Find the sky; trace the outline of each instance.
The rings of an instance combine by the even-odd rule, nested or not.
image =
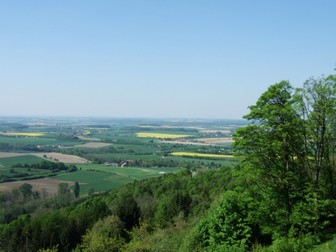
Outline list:
[[[290,0],[277,1],[207,0],[105,0],[22,0],[0,1],[0,116],[64,116],[181,118],[238,119],[248,112],[248,106],[253,105],[268,86],[287,79],[295,87],[300,87],[309,77],[318,77],[335,73],[336,61],[336,1]]]

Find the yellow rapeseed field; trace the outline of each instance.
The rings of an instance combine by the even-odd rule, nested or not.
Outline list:
[[[232,155],[213,154],[201,153],[185,152],[174,152],[170,154],[174,156],[185,156],[198,157],[202,157],[219,158],[234,158],[234,156]]]
[[[1,133],[2,135],[9,136],[20,136],[35,137],[43,136],[44,134],[45,133],[31,132],[10,132],[6,133]]]
[[[82,135],[86,136],[91,134],[91,131],[87,129],[85,129],[82,134]]]
[[[167,139],[172,138],[181,138],[188,137],[191,135],[169,134],[159,133],[143,132],[138,132],[140,133],[136,133],[137,138],[138,137],[147,138],[158,138]]]

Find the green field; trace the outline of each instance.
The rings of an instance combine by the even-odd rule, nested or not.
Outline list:
[[[20,136],[16,137],[10,136],[12,137],[6,136],[4,136],[0,135],[0,143],[14,144],[19,145],[73,145],[81,143],[81,141],[73,140],[66,140],[54,138],[46,137],[24,137]]]
[[[70,173],[65,173],[54,177],[54,179],[69,181],[78,181],[81,185],[81,195],[87,194],[87,193],[90,188],[94,188],[95,192],[101,192],[113,189],[134,181],[162,175],[162,173],[166,173],[175,172],[182,169],[176,168],[142,168],[128,167],[124,168],[120,167],[113,167],[101,165],[87,164],[83,165],[78,165],[80,170],[76,172]]]
[[[72,182],[79,181],[81,190],[79,194],[83,195],[87,194],[89,189],[93,188],[95,192],[101,192],[113,189],[134,181],[135,180],[126,176],[121,176],[116,174],[92,171],[87,171],[79,171],[72,173],[65,173],[54,177],[54,179],[61,180],[70,181],[74,181]]]
[[[12,166],[20,163],[21,164],[32,164],[39,163],[45,159],[31,155],[23,155],[25,156],[10,157],[4,158],[0,158],[0,168],[11,168]]]

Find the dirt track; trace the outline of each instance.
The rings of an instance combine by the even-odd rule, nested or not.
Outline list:
[[[111,145],[113,145],[109,143],[97,142],[90,142],[83,144],[74,146],[77,147],[95,148],[106,147]]]
[[[82,136],[78,136],[79,139],[87,141],[100,141],[100,139],[98,138],[86,137]]]
[[[49,159],[53,160],[57,159],[57,161],[65,163],[88,163],[89,161],[85,159],[78,156],[72,155],[63,154],[54,152],[50,152],[52,153],[31,153],[31,155],[34,155],[39,157],[46,158],[43,156],[46,156],[48,160]]]
[[[196,141],[202,142],[208,144],[213,144],[228,143],[232,143],[233,141],[233,139],[231,138],[200,138],[195,140],[198,140]]]
[[[213,134],[220,133],[225,134],[229,134],[232,132],[229,130],[216,130],[202,129],[204,130],[200,130],[200,132],[208,134]]]
[[[195,139],[192,141],[168,140],[164,140],[160,142],[164,143],[177,144],[191,145],[195,145],[206,146],[215,145],[223,143],[232,143],[234,139],[230,138],[198,138],[200,139]]]
[[[181,141],[167,140],[163,140],[161,141],[162,143],[175,144],[191,145],[193,145],[208,146],[212,144],[208,144],[200,142],[183,141]]]
[[[21,153],[5,152],[0,152],[0,158],[5,158],[14,157],[26,155],[31,155],[28,153]]]

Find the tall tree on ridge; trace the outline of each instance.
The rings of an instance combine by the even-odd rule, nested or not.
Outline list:
[[[237,155],[241,157],[243,169],[248,181],[254,189],[254,193],[264,202],[270,204],[265,208],[284,211],[277,216],[283,216],[274,222],[280,222],[285,225],[290,222],[289,217],[295,203],[300,197],[300,193],[303,189],[304,181],[306,177],[306,172],[299,164],[304,161],[304,146],[302,138],[302,119],[296,111],[294,106],[295,100],[292,95],[293,89],[288,81],[283,81],[269,87],[267,91],[262,94],[255,105],[249,107],[251,112],[244,117],[249,120],[251,124],[243,128],[238,129],[234,137],[235,141],[234,147]]]

